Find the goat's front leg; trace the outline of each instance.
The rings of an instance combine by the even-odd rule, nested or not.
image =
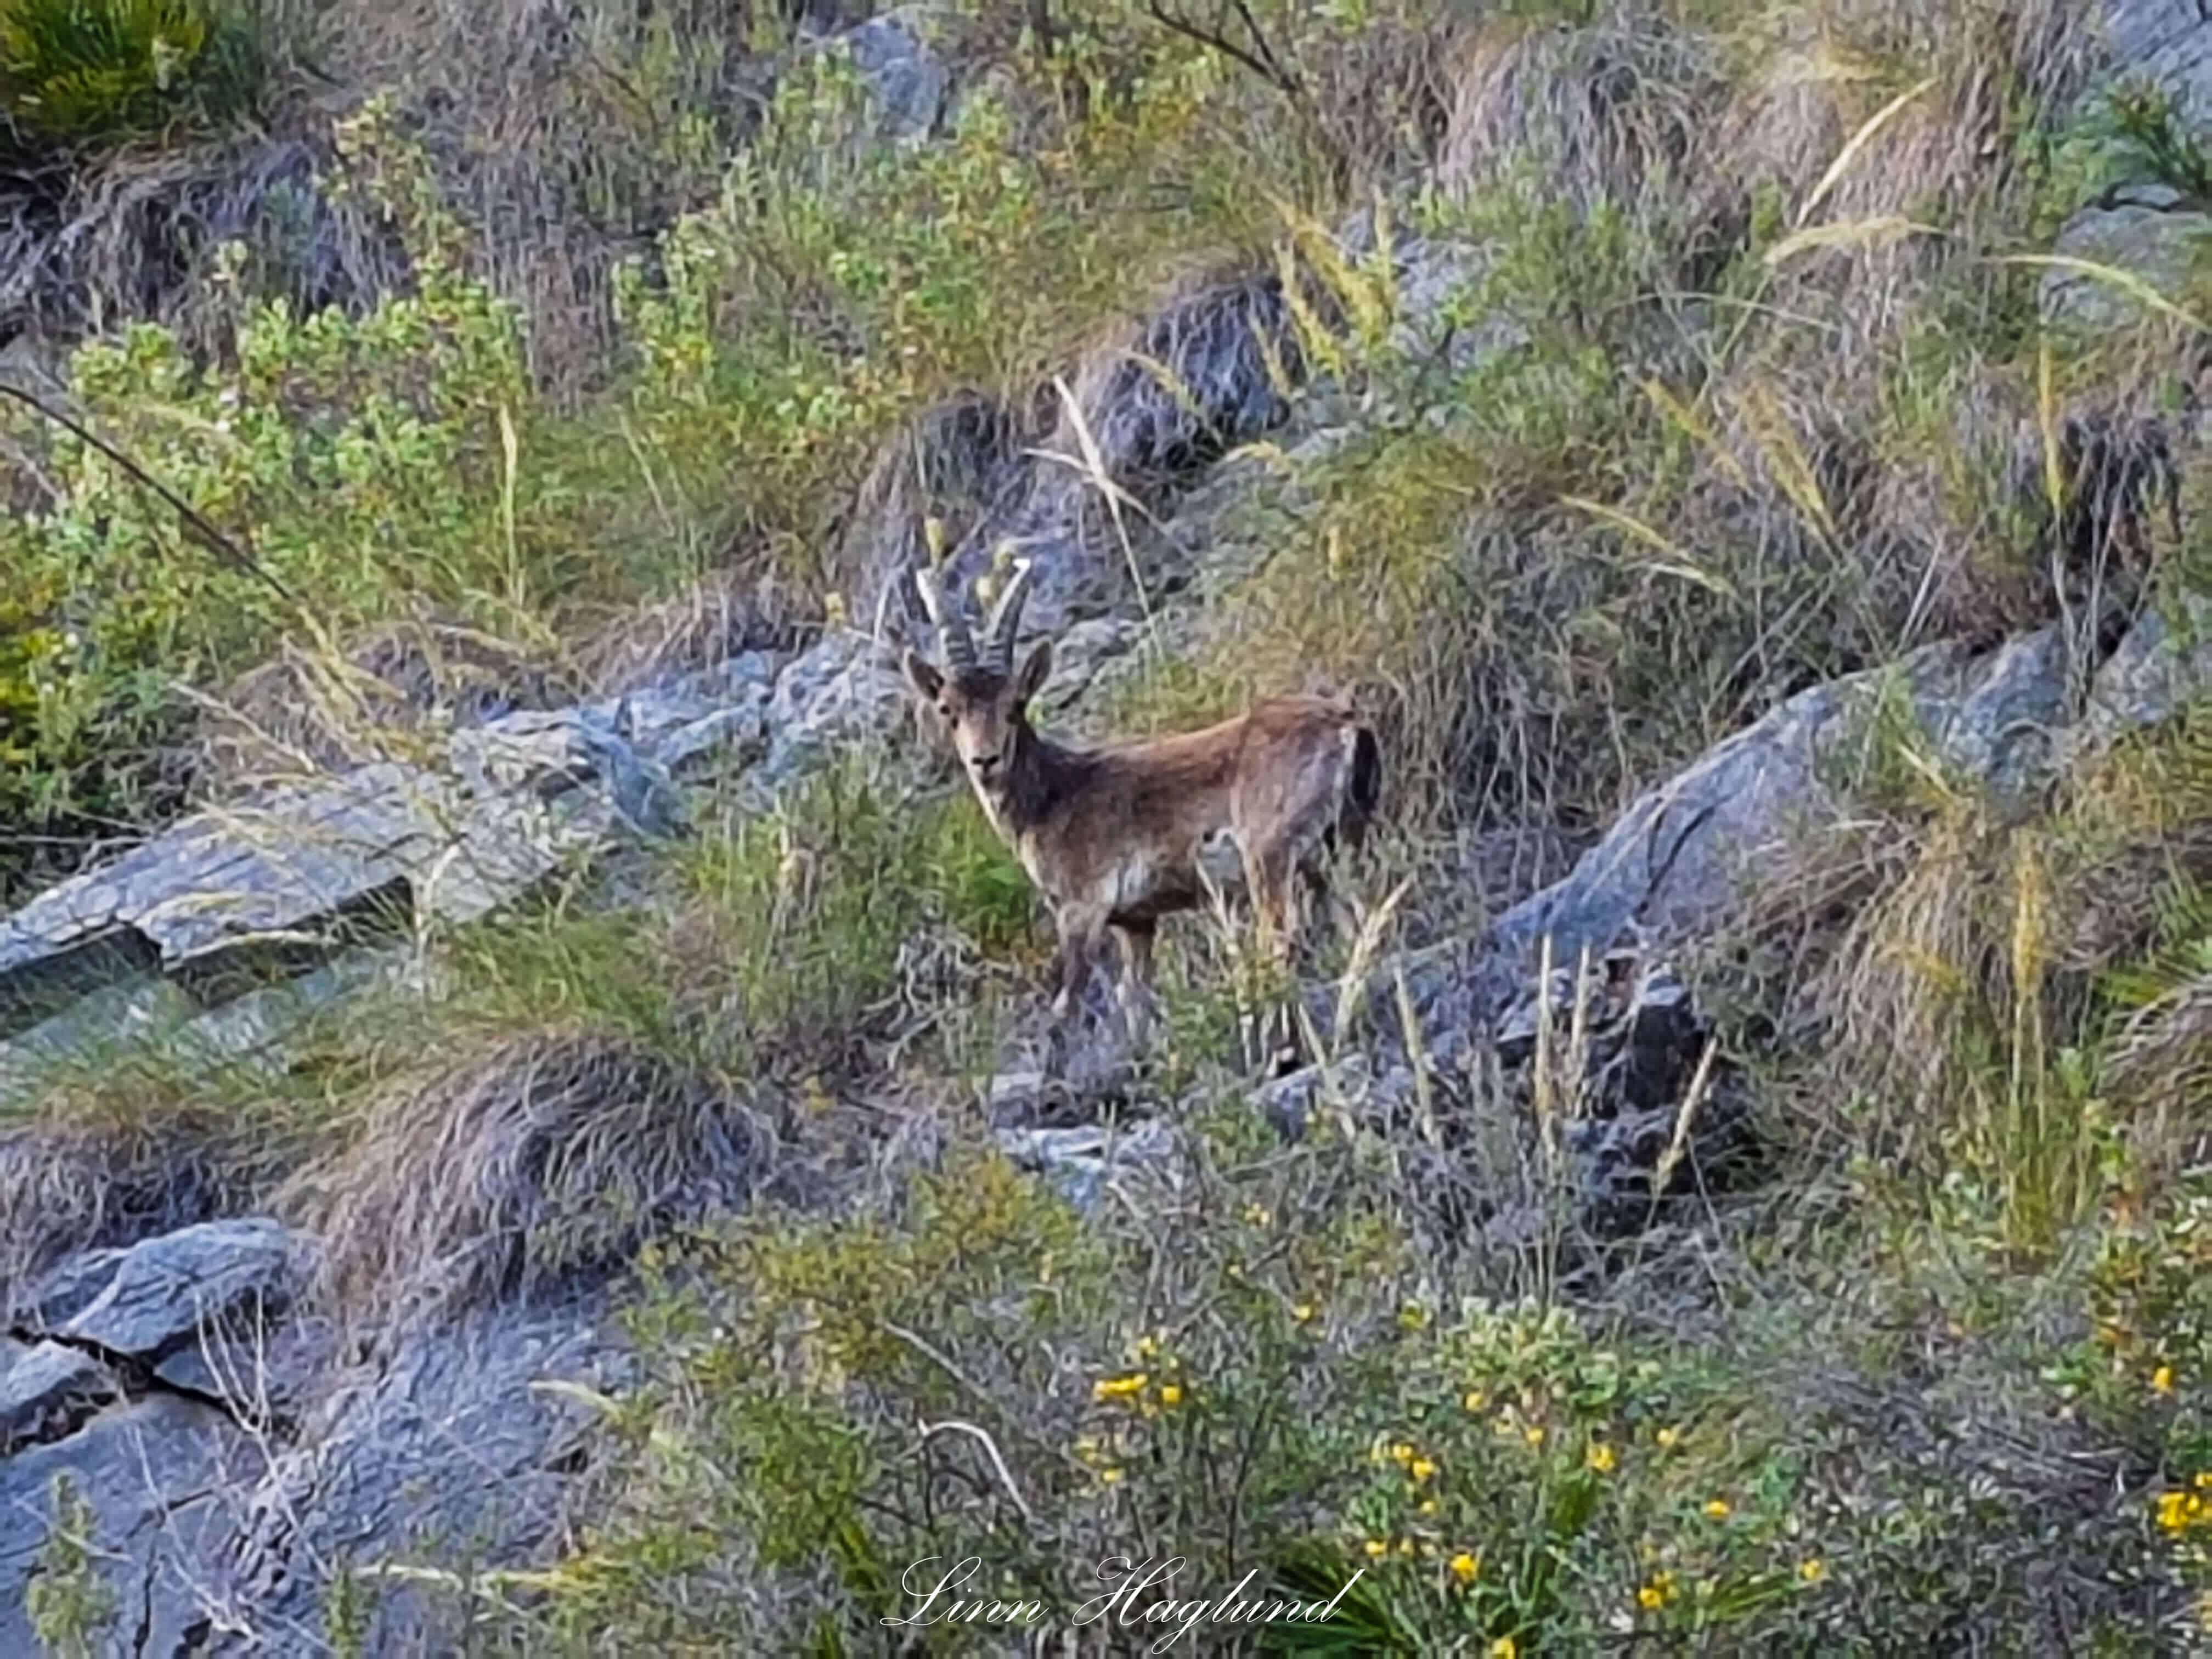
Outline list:
[[[1054,1017],[1063,1019],[1078,1011],[1105,932],[1106,919],[1103,914],[1071,907],[1062,911],[1057,921],[1060,936],[1059,989],[1052,1005]]]

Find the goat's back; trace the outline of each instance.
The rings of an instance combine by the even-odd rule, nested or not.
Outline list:
[[[1257,852],[1270,848],[1298,857],[1323,842],[1362,835],[1379,799],[1381,756],[1375,738],[1347,700],[1303,694],[1273,698],[1255,704],[1248,714],[1239,754],[1232,812],[1239,836]]]

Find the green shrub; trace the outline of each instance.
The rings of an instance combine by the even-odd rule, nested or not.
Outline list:
[[[245,10],[223,0],[7,0],[0,7],[0,103],[21,134],[50,145],[72,149],[179,131],[219,131],[259,112],[276,72],[269,22],[258,6]]]
[[[560,501],[556,480],[542,495],[526,474],[509,498],[504,430],[526,446],[543,430],[526,403],[520,321],[514,310],[450,263],[453,226],[424,200],[410,155],[380,151],[381,109],[372,106],[355,131],[363,173],[416,246],[416,288],[354,319],[333,311],[302,319],[282,302],[252,307],[238,296],[234,360],[225,367],[193,364],[173,332],[145,322],[79,349],[70,365],[72,389],[96,431],[240,542],[300,603],[185,538],[173,513],[96,449],[9,403],[3,426],[40,455],[52,493],[44,510],[0,526],[0,556],[15,584],[8,653],[0,657],[0,748],[19,761],[0,775],[0,813],[76,811],[129,814],[142,757],[178,711],[171,686],[217,684],[264,659],[286,632],[326,645],[362,623],[434,605],[508,639],[542,633],[538,601],[568,555],[565,540],[541,541],[537,514]],[[229,250],[221,279],[235,283],[238,252]]]

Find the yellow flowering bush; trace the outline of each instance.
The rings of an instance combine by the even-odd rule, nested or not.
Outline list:
[[[1765,1516],[1717,1537],[1719,1522],[1737,1520],[1737,1505],[1717,1498],[1673,1503],[1670,1446],[1677,1442],[1663,1369],[1599,1344],[1564,1309],[1476,1303],[1427,1321],[1393,1320],[1399,1331],[1421,1338],[1418,1353],[1402,1356],[1392,1392],[1397,1414],[1372,1431],[1362,1452],[1366,1477],[1344,1498],[1332,1547],[1310,1557],[1304,1581],[1310,1589],[1360,1566],[1368,1614],[1414,1647],[1517,1644],[1571,1627],[1586,1595],[1607,1582],[1638,1623],[1664,1628],[1722,1625],[1819,1582],[1784,1560],[1778,1516]],[[1654,1549],[1654,1566],[1645,1578],[1621,1584],[1612,1563],[1639,1540]]]

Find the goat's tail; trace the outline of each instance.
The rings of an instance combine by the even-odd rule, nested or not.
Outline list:
[[[1371,728],[1363,723],[1352,726],[1351,769],[1346,782],[1346,793],[1337,825],[1342,846],[1349,852],[1359,848],[1378,811],[1382,785],[1382,766],[1378,740]]]

